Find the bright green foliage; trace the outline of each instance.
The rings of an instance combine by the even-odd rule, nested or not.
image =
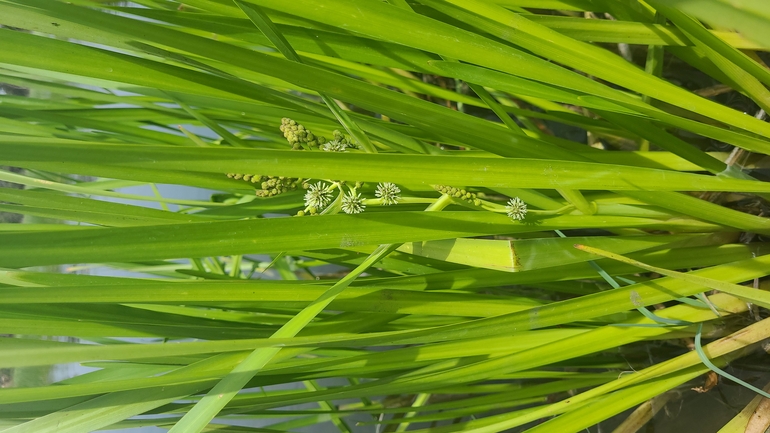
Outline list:
[[[0,334],[0,417],[0,432],[75,433],[156,425],[174,432],[279,432],[332,427],[342,432],[575,432],[620,425],[628,408],[641,407],[624,427],[660,401],[688,400],[710,370],[729,370],[729,362],[768,362],[761,342],[770,337],[768,278],[770,271],[770,184],[767,179],[770,133],[765,110],[770,108],[770,7],[762,0],[293,0],[0,0],[0,212],[25,215],[25,224],[0,224]],[[757,400],[740,413],[728,413],[720,425],[697,426],[691,431],[744,431]],[[96,369],[49,385],[43,379],[51,365],[77,363]],[[209,199],[190,199],[166,192],[167,186],[206,188]],[[123,190],[145,186],[147,195]]]

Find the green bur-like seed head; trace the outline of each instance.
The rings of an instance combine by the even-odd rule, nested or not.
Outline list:
[[[341,141],[337,140],[333,140],[322,145],[321,149],[327,152],[347,152],[347,144]]]
[[[382,183],[378,183],[375,192],[376,197],[382,200],[383,205],[396,205],[401,198],[399,194],[401,191],[399,187],[393,183],[387,182]]]
[[[332,200],[332,192],[328,189],[328,185],[323,182],[317,182],[316,184],[310,185],[304,197],[306,207],[313,208],[323,208]]]
[[[519,197],[514,197],[508,201],[506,208],[507,214],[511,219],[516,220],[522,220],[525,218],[528,211],[527,206]]]
[[[360,194],[355,194],[352,192],[348,192],[343,196],[341,208],[347,214],[356,214],[360,213],[364,211],[366,207]]]

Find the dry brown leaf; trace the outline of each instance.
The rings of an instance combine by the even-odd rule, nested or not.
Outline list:
[[[612,433],[634,433],[638,431],[655,416],[655,414],[671,400],[679,397],[681,395],[676,392],[667,392],[643,403],[626,418]]]
[[[754,411],[746,426],[745,433],[764,433],[770,425],[770,399],[762,398],[758,405]]]
[[[696,387],[691,389],[699,393],[705,393],[715,387],[718,383],[718,376],[715,372],[711,371],[706,376],[706,380],[703,386]]]

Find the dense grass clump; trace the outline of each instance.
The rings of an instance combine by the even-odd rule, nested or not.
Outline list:
[[[66,433],[155,426],[175,433],[321,431],[324,427],[346,432],[597,432],[672,431],[727,432],[765,431],[766,341],[770,334],[768,181],[770,86],[770,7],[764,1],[689,0],[248,0],[0,0],[0,259],[0,431]],[[75,363],[85,367],[66,377],[49,378],[52,367]],[[210,199],[191,198],[186,192],[203,190]]]

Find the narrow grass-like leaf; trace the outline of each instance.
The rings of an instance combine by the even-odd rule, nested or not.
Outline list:
[[[246,385],[253,375],[272,359],[280,350],[280,348],[262,348],[254,351],[219,382],[189,411],[174,426],[169,432],[200,432],[238,392]],[[326,291],[271,336],[275,338],[282,338],[293,337],[301,330],[318,314],[325,308],[356,278],[380,259],[394,250],[395,246],[386,245],[379,248],[370,255],[368,259]]]
[[[587,252],[620,261],[640,267],[649,271],[658,273],[687,281],[694,284],[698,284],[715,290],[719,290],[733,295],[762,306],[766,308],[770,307],[770,296],[766,292],[714,279],[700,277],[645,264],[635,260],[629,259],[620,255],[583,245],[575,244],[576,248]]]
[[[303,63],[301,59],[294,50],[280,31],[272,22],[268,16],[257,7],[252,7],[236,0],[234,0],[236,4],[249,18],[267,37],[287,59],[291,60],[298,63]],[[372,153],[377,151],[367,136],[347,115],[337,104],[334,100],[322,93],[321,97],[332,112],[346,129],[366,151]]]
[[[81,231],[66,230],[46,232],[0,232],[0,242],[7,246],[0,251],[0,266],[15,267],[82,262],[107,262],[122,259],[126,261],[189,257],[203,257],[222,254],[274,253],[307,248],[309,241],[313,247],[319,249],[380,244],[384,242],[407,242],[501,234],[534,232],[544,230],[589,227],[600,222],[606,227],[673,227],[670,223],[645,218],[582,216],[568,216],[550,217],[538,220],[538,225],[516,224],[503,215],[475,212],[444,212],[440,215],[424,214],[420,212],[399,212],[397,216],[391,213],[376,213],[352,216],[346,215],[316,216],[312,226],[304,223],[300,218],[278,218],[251,220],[176,224],[142,227],[104,228]],[[713,227],[696,224],[691,227],[699,231]],[[318,231],[322,225],[325,231],[321,236]],[[48,247],[41,251],[43,244]],[[686,228],[686,223],[679,226]]]
[[[119,146],[106,144],[78,143],[53,145],[45,142],[19,143],[9,140],[0,142],[9,163],[35,168],[37,162],[66,161],[73,158],[71,151],[85,152],[79,161],[107,164],[122,167],[150,167],[157,170],[171,170],[216,173],[238,172],[247,173],[253,172],[296,177],[330,179],[356,179],[362,181],[413,183],[426,185],[452,184],[457,175],[461,175],[466,186],[542,188],[594,189],[619,191],[644,189],[665,191],[680,190],[728,190],[748,192],[770,192],[770,187],[762,182],[625,166],[572,161],[560,161],[517,158],[475,158],[461,159],[445,156],[344,153],[218,148],[204,148],[161,146]],[[152,155],[153,161],[147,161],[148,155]]]
[[[658,377],[663,377],[667,374],[696,366],[701,362],[697,355],[694,351],[635,373],[626,375],[614,381],[585,392],[579,395],[532,412],[520,417],[503,415],[486,419],[480,422],[472,423],[483,425],[478,427],[465,424],[463,431],[486,432],[492,432],[514,427],[543,417],[560,413],[573,407],[579,411],[582,404],[592,398],[635,384],[643,383],[647,380]],[[741,330],[736,334],[717,340],[704,347],[704,351],[714,359],[744,348],[765,337],[770,330],[768,320],[766,319]],[[704,373],[708,369],[704,366],[699,368],[698,374]],[[734,339],[737,335],[741,338]]]

